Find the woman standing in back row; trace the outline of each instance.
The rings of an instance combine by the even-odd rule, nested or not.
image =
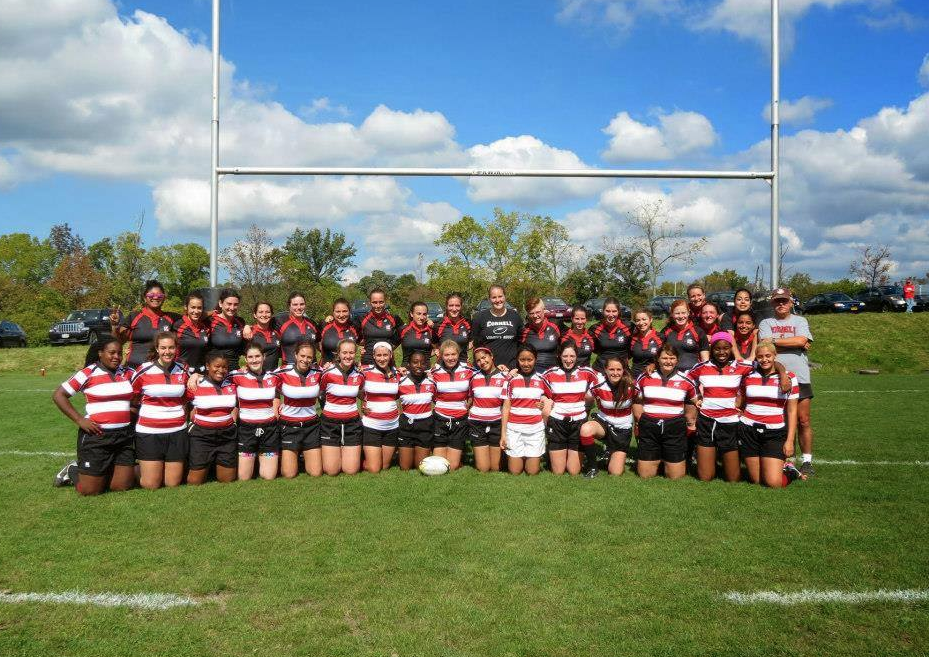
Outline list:
[[[130,342],[129,352],[126,358],[126,367],[133,368],[137,367],[145,361],[156,335],[165,331],[171,331],[174,324],[179,318],[175,315],[162,310],[166,297],[163,285],[156,280],[149,280],[145,284],[142,296],[143,308],[139,311],[133,312],[120,319],[119,310],[114,310],[110,317],[112,334],[123,343]]]
[[[619,300],[609,296],[604,302],[603,309],[603,319],[590,331],[594,341],[594,349],[597,356],[597,360],[594,365],[595,370],[602,373],[607,360],[614,357],[621,358],[624,362],[628,362],[631,330],[622,320]]]
[[[490,307],[475,314],[472,321],[473,347],[486,347],[491,350],[496,364],[512,369],[516,368],[519,342],[524,327],[523,320],[515,309],[507,305],[505,291],[501,285],[494,285],[489,288],[488,295]]]

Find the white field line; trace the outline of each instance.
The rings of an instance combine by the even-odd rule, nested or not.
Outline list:
[[[908,393],[925,392],[925,389],[870,389],[868,390],[816,390],[814,394],[824,393],[839,394],[862,393]]]
[[[196,605],[200,603],[189,597],[170,594],[147,594],[143,593],[133,594],[101,593],[93,594],[76,591],[67,591],[60,593],[0,593],[0,603],[14,604],[36,602],[45,603],[90,605],[105,607],[127,607],[139,609],[158,610],[164,610],[175,607]]]
[[[929,600],[929,590],[912,589],[890,590],[880,589],[871,591],[852,592],[833,590],[804,590],[793,593],[781,593],[773,591],[763,591],[752,593],[729,592],[722,596],[727,600],[737,605],[769,604],[785,606],[822,603],[859,604],[874,602],[894,602],[909,603],[925,601]]]
[[[38,456],[61,457],[75,457],[75,452],[53,451],[35,451],[13,450],[0,450],[0,455],[9,456]]]
[[[43,393],[54,392],[58,388],[52,389],[18,389],[15,388],[11,389],[0,389],[0,393]]]

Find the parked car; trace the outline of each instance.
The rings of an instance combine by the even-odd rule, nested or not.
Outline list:
[[[846,294],[839,292],[829,292],[816,295],[803,304],[804,314],[833,313],[843,313],[847,312],[856,313],[863,309],[863,304],[853,299]]]
[[[10,321],[4,320],[0,322],[0,347],[27,347],[27,338],[23,329],[17,324]]]
[[[914,299],[914,303],[913,312],[922,312],[929,311],[929,294],[917,294]]]
[[[588,300],[582,305],[588,310],[588,320],[603,320],[603,309],[605,298],[596,298]],[[620,306],[620,316],[623,321],[627,323],[631,322],[632,314],[632,309],[621,303]]]
[[[357,300],[352,303],[351,310],[351,319],[353,323],[360,322],[370,310],[370,303],[366,300]]]
[[[559,298],[550,297],[541,299],[545,306],[545,317],[551,321],[556,322],[569,321],[571,312],[571,307],[563,300]]]
[[[66,318],[54,324],[49,330],[48,337],[51,345],[61,345],[77,343],[96,344],[100,337],[104,335],[109,335],[111,329],[110,320],[111,309],[107,308],[73,310]]]
[[[860,291],[854,298],[859,301],[864,303],[863,310],[877,312],[902,312],[906,310],[906,303],[903,297],[903,291],[900,286],[888,285],[882,285],[875,287],[867,288]]]
[[[437,324],[444,319],[444,309],[443,305],[437,302],[426,302],[428,318],[432,321]]]
[[[646,307],[651,312],[654,317],[665,317],[669,315],[671,304],[675,301],[683,298],[676,296],[654,296],[648,303]]]
[[[753,294],[752,305],[751,309],[755,316],[756,323],[760,323],[761,320],[775,316],[771,303],[769,291],[761,291]],[[805,314],[803,304],[799,298],[794,295],[791,296],[793,302],[792,313],[799,315]]]
[[[735,291],[718,291],[707,294],[707,300],[717,306],[719,312],[724,314],[732,310],[734,306]]]

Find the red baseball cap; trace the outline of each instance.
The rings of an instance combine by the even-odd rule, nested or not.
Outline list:
[[[789,288],[776,288],[772,293],[770,298],[773,301],[777,299],[792,299],[791,294]]]

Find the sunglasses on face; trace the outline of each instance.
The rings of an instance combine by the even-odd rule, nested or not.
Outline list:
[[[145,295],[147,299],[154,300],[160,300],[165,298],[165,294],[159,293],[150,293]]]
[[[775,305],[782,305],[790,303],[790,299],[777,299],[773,301]]]

